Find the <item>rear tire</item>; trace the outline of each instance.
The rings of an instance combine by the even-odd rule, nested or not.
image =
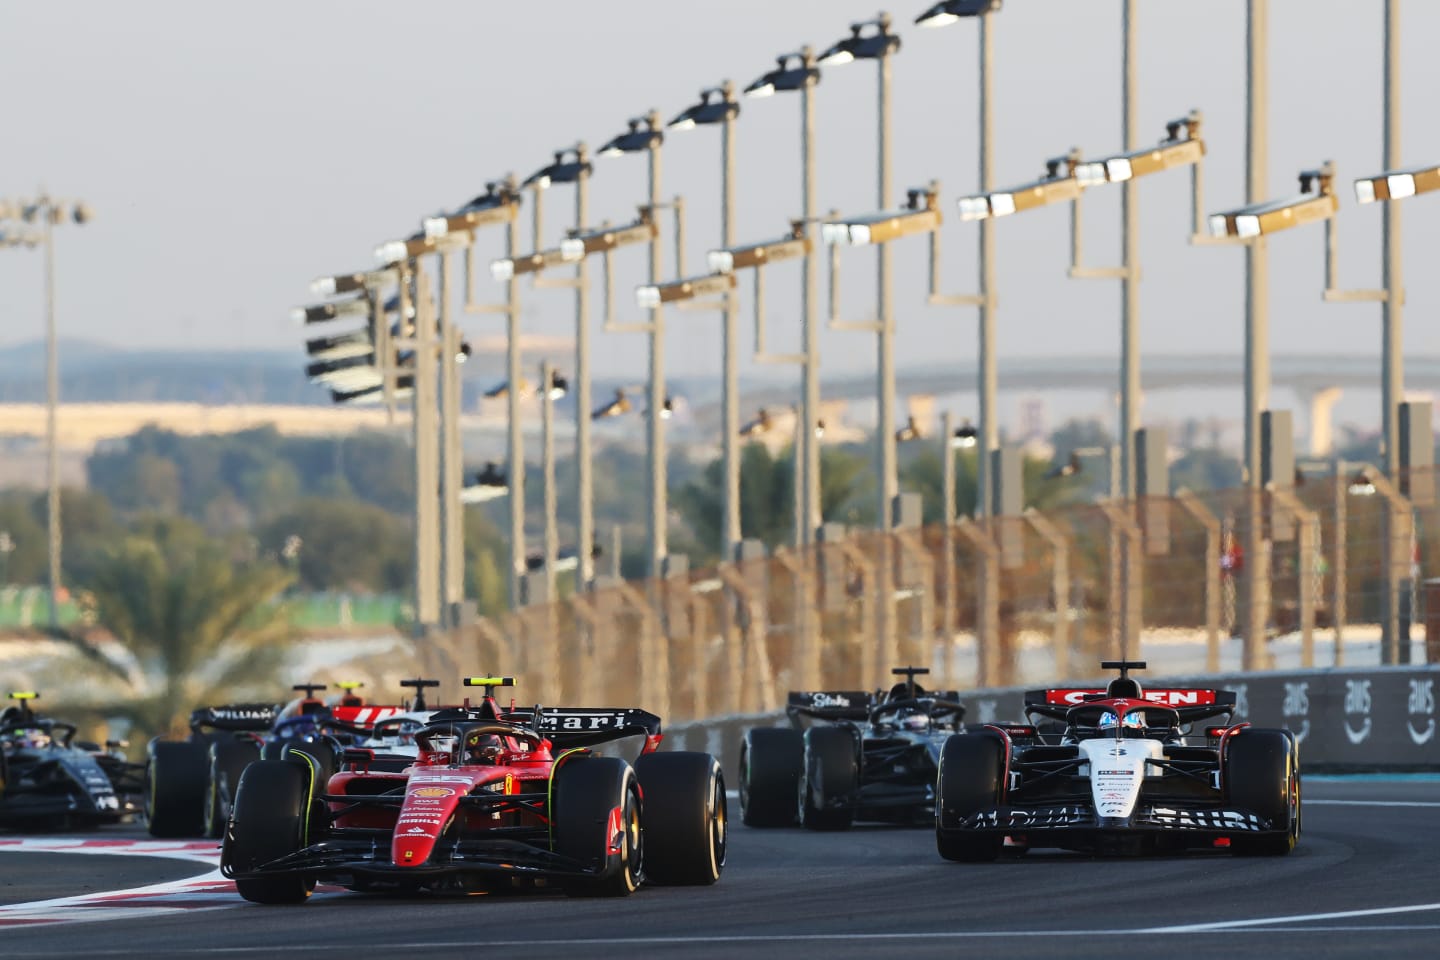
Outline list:
[[[1004,846],[1004,834],[997,832],[984,832],[965,829],[961,826],[967,817],[978,811],[998,807],[1002,792],[1003,744],[995,737],[983,734],[957,734],[948,738],[942,749],[938,767],[936,793],[936,835],[938,852],[944,859],[963,862],[989,862],[998,858]]]
[[[796,825],[797,817],[796,799],[803,761],[803,739],[800,731],[788,728],[756,728],[747,731],[741,746],[739,793],[743,824],[753,827],[784,827]]]
[[[708,885],[718,881],[725,862],[728,826],[728,811],[723,774],[714,756],[701,752],[667,752],[641,755],[634,765],[644,804],[642,815],[646,854],[644,865],[646,882],[677,885]]]
[[[1279,856],[1289,854],[1297,843],[1300,826],[1300,793],[1298,753],[1287,731],[1268,729],[1246,729],[1232,736],[1225,748],[1225,778],[1227,802],[1234,808],[1256,814],[1284,827],[1283,832],[1233,835],[1230,848],[1238,856]]]
[[[806,730],[804,736],[804,759],[797,806],[801,824],[810,830],[848,830],[854,821],[858,782],[858,748],[855,735],[849,728],[838,726],[817,726]]]
[[[259,746],[252,741],[219,741],[211,745],[209,752],[208,801],[207,799],[204,837],[215,839],[223,837],[235,794],[235,789],[245,768],[259,757]]]
[[[146,772],[145,811],[148,832],[153,836],[163,838],[196,837],[204,834],[209,765],[206,745],[187,741],[154,741],[150,746]]]
[[[572,896],[629,896],[642,883],[644,836],[641,827],[641,799],[635,773],[628,763],[618,758],[578,756],[562,762],[553,777],[550,815],[553,833],[553,849],[595,871],[595,875],[565,882],[565,892]],[[619,814],[618,831],[613,831],[616,810]]]
[[[260,760],[245,768],[236,792],[234,808],[222,857],[224,865],[238,873],[251,871],[269,862],[302,849],[308,841],[308,815],[311,791],[310,773],[294,762]],[[299,874],[277,874],[236,879],[237,890],[247,901],[265,904],[290,904],[304,902],[314,889],[314,878]]]

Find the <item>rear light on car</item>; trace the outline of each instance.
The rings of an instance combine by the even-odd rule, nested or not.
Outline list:
[[[1230,728],[1226,727],[1210,727],[1206,729],[1206,735],[1208,738],[1217,739],[1223,737]]]
[[[1231,840],[1227,837],[1217,837],[1212,841],[1212,845],[1217,848],[1229,848],[1231,845]]]

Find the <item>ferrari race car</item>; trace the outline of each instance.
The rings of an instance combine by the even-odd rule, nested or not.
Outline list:
[[[848,829],[855,819],[928,824],[933,817],[937,760],[947,739],[958,730],[965,711],[954,691],[931,693],[915,683],[915,676],[929,674],[927,668],[901,667],[891,673],[905,678],[885,694],[842,691],[789,693],[787,711],[792,728],[753,728],[746,733],[740,752],[740,795],[743,823],[758,827],[789,826],[797,822],[811,829]]]
[[[458,891],[558,888],[571,895],[627,896],[643,884],[709,884],[719,879],[725,860],[727,821],[725,786],[719,763],[706,752],[656,752],[661,738],[660,719],[640,709],[502,708],[494,700],[495,687],[513,685],[510,678],[466,678],[465,685],[485,688],[480,704],[440,709],[416,735],[420,756],[403,770],[385,769],[372,749],[353,747],[344,752],[342,770],[326,779],[304,747],[293,746],[285,759],[253,762],[242,775],[221,851],[221,869],[247,900],[269,904],[302,902],[321,880],[357,890]],[[629,737],[643,737],[642,751],[635,761],[593,753],[591,747]]]
[[[327,704],[315,695],[327,688],[321,684],[297,684],[292,688],[303,695],[286,704],[244,703],[200,708],[191,713],[189,739],[182,741],[153,740],[148,747],[146,810],[149,832],[155,837],[221,837],[240,775],[251,762],[261,758],[278,759],[290,744],[312,744],[310,751],[333,773],[343,744],[369,735],[374,723],[408,710],[408,705],[368,705],[354,692],[363,684],[341,683],[343,693],[337,704]],[[421,691],[439,682],[412,680],[401,684]],[[329,745],[325,750],[316,745],[322,742]]]
[[[0,825],[28,829],[51,830],[118,822],[134,810],[129,797],[118,794],[115,783],[92,751],[75,745],[76,727],[68,722],[36,716],[29,704],[39,693],[24,691],[9,694],[18,704],[0,713]],[[134,780],[134,767],[117,758],[110,759],[123,788]]]
[[[1294,848],[1301,828],[1301,793],[1298,745],[1292,732],[1233,723],[1235,693],[1208,689],[1143,689],[1128,671],[1145,667],[1144,661],[1102,661],[1102,668],[1121,671],[1104,690],[1058,689],[1026,692],[1025,709],[1032,724],[992,724],[948,738],[940,755],[937,788],[937,845],[942,858],[980,862],[1032,847],[1053,847],[1103,853],[1133,853],[1201,847],[1248,855],[1284,855]],[[1040,724],[1054,725],[1060,732],[1041,732]]]

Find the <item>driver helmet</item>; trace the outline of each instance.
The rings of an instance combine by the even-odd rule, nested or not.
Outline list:
[[[466,741],[465,757],[468,763],[493,764],[498,762],[499,758],[505,751],[505,746],[501,737],[494,734],[472,734]]]
[[[1122,727],[1130,729],[1143,729],[1146,725],[1143,711],[1130,711],[1124,715]],[[1099,729],[1114,729],[1119,722],[1116,714],[1111,711],[1106,711],[1100,716]]]
[[[898,726],[903,730],[914,732],[924,732],[929,730],[931,724],[929,715],[922,712],[907,712],[898,719]]]
[[[22,729],[14,732],[10,741],[11,745],[17,748],[43,749],[51,746],[51,738],[45,731],[37,729]]]

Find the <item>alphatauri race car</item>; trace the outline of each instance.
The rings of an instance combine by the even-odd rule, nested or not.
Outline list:
[[[352,746],[344,752],[341,770],[326,780],[302,746],[291,747],[285,759],[253,762],[242,775],[221,851],[221,869],[248,901],[271,904],[302,902],[321,881],[359,890],[460,892],[558,888],[571,895],[626,896],[643,884],[710,884],[719,879],[725,860],[727,821],[725,786],[719,763],[707,752],[657,752],[661,737],[660,718],[636,708],[501,708],[493,690],[514,683],[509,677],[466,678],[465,683],[485,690],[479,704],[440,709],[414,737],[421,748],[415,761],[399,771],[379,765],[374,750]],[[591,747],[627,738],[641,738],[641,752],[633,762],[592,752]]]
[[[982,862],[1037,846],[1106,853],[1138,853],[1196,848],[1219,849],[1242,855],[1284,855],[1294,848],[1301,829],[1301,791],[1298,743],[1290,731],[1232,723],[1236,700],[1234,692],[1205,689],[1144,689],[1128,674],[1144,661],[1102,661],[1102,668],[1121,671],[1104,689],[1054,689],[1026,692],[1024,705],[1031,724],[995,723],[950,737],[941,751],[937,785],[937,846],[942,858]]]
[[[786,709],[792,727],[749,729],[741,746],[739,789],[744,824],[759,827],[801,825],[813,829],[847,829],[855,819],[927,825],[933,819],[937,760],[946,739],[958,730],[965,711],[956,691],[928,692],[914,681],[916,676],[930,673],[927,668],[901,667],[891,673],[906,678],[881,695],[852,691],[790,692]]]
[[[18,703],[0,713],[0,826],[53,830],[118,822],[133,810],[93,751],[75,744],[76,726],[68,722],[36,716],[29,704],[40,695],[32,691],[11,692],[10,697]],[[116,758],[110,759],[122,786],[134,779],[134,767]]]
[[[243,703],[200,708],[191,713],[189,738],[182,741],[153,740],[148,747],[146,810],[149,831],[154,837],[221,837],[240,775],[250,763],[261,758],[278,759],[291,744],[306,744],[329,772],[334,772],[343,743],[368,736],[374,723],[397,715],[408,709],[408,705],[366,705],[355,691],[363,684],[341,683],[342,694],[337,703],[329,704],[315,695],[326,688],[324,684],[303,683],[292,688],[301,695],[287,704]],[[421,691],[437,681],[409,680],[401,684]]]

